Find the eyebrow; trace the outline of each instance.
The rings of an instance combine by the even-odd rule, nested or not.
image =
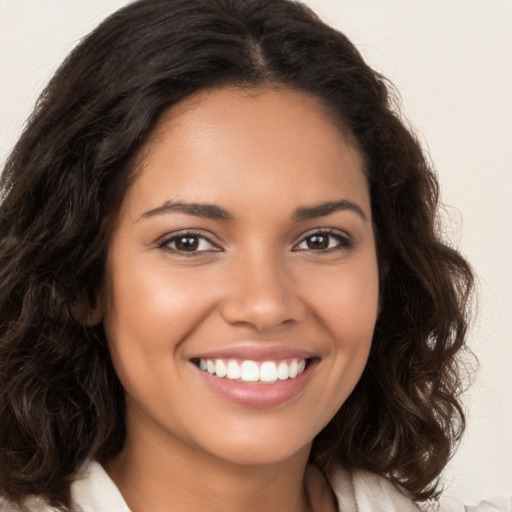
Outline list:
[[[352,211],[359,215],[366,223],[367,217],[363,209],[357,204],[348,200],[340,200],[338,201],[327,202],[309,207],[302,207],[297,209],[294,213],[293,218],[296,220],[306,220],[329,215],[338,211]]]
[[[234,220],[234,216],[223,208],[216,205],[208,204],[195,203],[177,202],[170,200],[156,208],[143,213],[138,220],[149,217],[174,211],[176,211],[195,216],[200,217],[217,220]]]
[[[181,212],[189,215],[216,220],[226,220],[231,221],[236,218],[225,209],[217,205],[212,204],[177,202],[170,200],[158,207],[142,214],[138,220],[174,211]],[[307,220],[328,215],[338,211],[351,211],[356,213],[365,221],[367,221],[367,216],[361,207],[357,204],[348,200],[341,200],[337,201],[331,201],[308,207],[301,207],[295,210],[292,216],[293,220]]]

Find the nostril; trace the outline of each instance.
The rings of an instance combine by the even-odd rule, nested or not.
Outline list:
[[[235,295],[224,301],[221,306],[221,313],[224,319],[230,324],[245,325],[249,326],[259,332],[264,332],[286,324],[290,325],[301,321],[305,316],[305,307],[299,299],[281,290],[280,292],[272,291],[266,292],[264,288],[260,288],[253,291],[248,290],[242,291],[239,295]]]

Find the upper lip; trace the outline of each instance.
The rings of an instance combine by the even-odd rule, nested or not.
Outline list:
[[[299,348],[281,345],[268,345],[266,341],[264,346],[261,341],[258,345],[250,344],[243,344],[199,353],[194,355],[191,359],[231,359],[261,361],[269,360],[306,359],[317,357],[313,352]]]

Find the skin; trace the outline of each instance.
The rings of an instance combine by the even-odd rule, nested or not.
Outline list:
[[[103,463],[133,512],[178,510],[185,511],[295,511],[336,509],[330,488],[318,474],[305,469],[313,438],[329,421],[354,388],[366,364],[378,310],[378,272],[368,186],[361,154],[349,134],[334,123],[319,100],[299,91],[271,87],[258,89],[225,88],[200,92],[168,110],[141,151],[137,177],[125,196],[107,256],[106,278],[99,302],[113,362],[127,395],[127,439],[121,454]],[[276,346],[308,351],[314,357],[305,386],[289,400],[272,407],[254,407],[231,401],[211,390],[192,361],[198,354],[234,347],[271,349]],[[223,209],[231,218],[209,218],[169,206],[170,202],[209,204]],[[345,200],[335,211],[309,211],[309,217],[297,216],[297,210]],[[191,234],[197,250],[185,251],[176,235]]]

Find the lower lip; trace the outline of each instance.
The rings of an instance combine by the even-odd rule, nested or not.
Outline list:
[[[291,400],[297,396],[302,392],[310,378],[316,361],[310,360],[304,372],[299,375],[295,378],[271,383],[246,383],[225,378],[220,378],[202,370],[194,366],[199,375],[210,388],[219,395],[230,401],[243,406],[261,408],[278,406]]]

